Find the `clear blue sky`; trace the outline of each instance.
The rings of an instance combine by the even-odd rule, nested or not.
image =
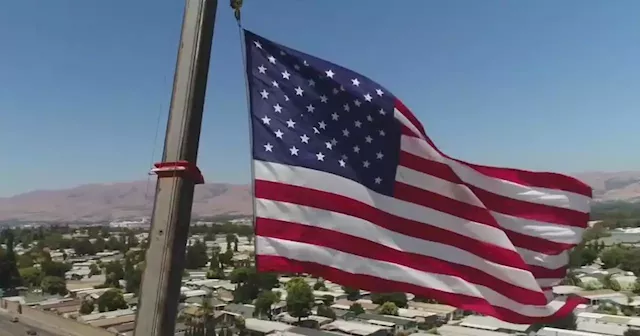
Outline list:
[[[245,26],[258,34],[349,67],[382,83],[416,112],[434,141],[448,154],[477,163],[566,172],[594,170],[640,170],[640,93],[640,1],[606,1],[584,0],[562,1],[488,1],[276,0],[245,0],[243,12]],[[0,197],[37,189],[62,188],[88,183],[144,179],[152,162],[160,156],[180,30],[183,1],[176,0],[114,0],[92,1],[65,0],[47,1],[5,1],[0,8]],[[199,163],[208,181],[245,182],[249,180],[248,124],[239,36],[226,0],[219,7],[201,143]],[[160,135],[156,140],[157,118],[161,117]]]

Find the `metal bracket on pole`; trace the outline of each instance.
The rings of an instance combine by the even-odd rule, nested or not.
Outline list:
[[[204,178],[199,168],[194,164],[190,162],[182,160],[183,161],[167,162],[163,162],[155,163],[154,166],[155,168],[151,170],[151,173],[156,175],[160,178],[176,177],[177,176],[190,179],[196,184],[204,184]]]

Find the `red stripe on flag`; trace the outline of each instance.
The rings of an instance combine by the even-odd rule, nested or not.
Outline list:
[[[470,204],[449,198],[440,194],[399,182],[396,182],[394,186],[394,197],[407,202],[416,204],[471,221],[488,225],[493,227],[500,228],[497,222],[487,209],[483,209]]]
[[[565,268],[555,269],[549,269],[538,266],[527,265],[516,251],[509,250],[490,244],[447,230],[424,223],[410,220],[390,214],[368,205],[350,198],[331,193],[291,185],[259,180],[255,180],[255,197],[263,199],[292,203],[340,213],[363,219],[383,228],[408,236],[461,248],[489,261],[516,268],[531,271],[535,278],[564,278],[566,274]],[[522,236],[523,246],[517,246],[535,251],[535,245],[526,243],[529,236],[516,234]]]
[[[400,251],[368,240],[334,231],[290,222],[264,218],[256,218],[256,235],[310,244],[333,249],[370,259],[388,262],[408,267],[424,272],[454,276],[473,284],[484,286],[511,298],[515,301],[523,304],[540,305],[546,305],[547,300],[543,293],[534,291],[517,286],[472,267],[449,262],[419,254]]]
[[[503,231],[508,234],[515,246],[535,251],[554,255],[571,248],[576,245],[550,241],[543,238],[526,235],[503,228],[496,222],[495,218],[487,212],[483,213],[476,207],[463,202],[456,201],[435,193],[397,182],[395,186],[394,196],[399,199],[424,206],[475,222],[480,223],[499,228]]]
[[[474,164],[455,159],[448,156],[439,150],[426,134],[422,125],[411,111],[400,101],[396,100],[395,108],[419,130],[423,139],[434,149],[443,156],[474,169],[485,176],[509,181],[526,186],[561,190],[571,192],[589,197],[592,197],[592,188],[584,183],[574,178],[561,174],[546,172],[533,172],[510,168],[493,167]],[[401,128],[402,134],[409,136],[418,137],[413,131],[403,125]]]
[[[522,324],[541,323],[554,321],[559,317],[571,313],[578,305],[587,301],[585,298],[573,297],[569,298],[563,306],[552,315],[545,317],[534,317],[522,315],[510,310],[497,306],[493,306],[484,299],[458,294],[445,292],[402,282],[393,281],[365,275],[349,273],[338,269],[315,263],[298,261],[282,257],[265,255],[256,255],[256,263],[258,271],[267,272],[307,273],[322,277],[330,281],[350,287],[376,292],[400,292],[409,293],[447,303],[464,310],[471,310],[483,314],[490,315],[511,323]]]
[[[454,183],[467,186],[488,209],[494,211],[505,214],[538,221],[578,227],[585,227],[590,214],[570,209],[523,201],[492,193],[467,183],[460,179],[448,165],[438,162],[425,159],[407,152],[401,151],[400,158],[400,165],[413,170],[426,174]]]

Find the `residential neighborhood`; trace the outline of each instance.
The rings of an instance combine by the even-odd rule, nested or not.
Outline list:
[[[555,285],[549,295],[560,301],[576,294],[586,299],[569,318],[548,324],[520,325],[477,314],[408,293],[373,293],[304,274],[277,274],[256,272],[254,261],[254,235],[250,220],[219,223],[201,221],[192,226],[187,245],[175,334],[188,336],[217,334],[224,335],[333,336],[337,335],[416,336],[435,334],[449,336],[495,336],[518,335],[557,336],[629,336],[640,332],[640,288],[637,276],[640,272],[640,235],[633,221],[592,221],[585,234],[585,240],[569,254],[571,268],[562,284]],[[22,226],[2,231],[0,257],[0,272],[12,275],[0,278],[3,296],[0,300],[0,314],[15,321],[59,335],[132,335],[135,327],[138,295],[148,242],[147,228],[119,223],[104,226],[96,225]],[[17,274],[7,267],[15,259]],[[630,223],[632,227],[618,227]]]

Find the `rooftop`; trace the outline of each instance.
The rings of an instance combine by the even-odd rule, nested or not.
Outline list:
[[[241,315],[246,318],[251,317],[252,317],[255,309],[255,306],[251,305],[245,305],[232,303],[227,305],[224,309],[225,312],[229,312],[229,313]]]
[[[302,327],[295,326],[279,334],[282,336],[294,336],[298,335],[309,336],[336,336],[336,333],[320,330]]]
[[[290,329],[292,326],[284,323],[272,321],[261,320],[254,318],[246,318],[245,321],[245,325],[247,329],[265,334],[270,333],[277,331],[284,331]]]
[[[537,332],[537,336],[555,336],[559,335],[574,336],[602,336],[602,334],[590,333],[592,332],[579,331],[569,330],[546,327],[541,329]]]
[[[465,327],[488,330],[496,331],[501,330],[505,330],[521,332],[525,332],[529,329],[530,325],[526,324],[515,324],[502,321],[492,317],[484,316],[478,316],[472,315],[464,318],[460,326]]]
[[[364,313],[357,316],[357,319],[366,321],[369,320],[387,322],[391,323],[395,325],[403,326],[415,322],[411,319],[405,318],[397,316],[382,315],[376,314]]]
[[[352,321],[336,320],[328,324],[321,327],[321,329],[331,331],[335,330],[350,334],[364,336],[372,334],[381,330],[388,329],[384,327],[363,323]]]
[[[437,329],[439,335],[446,336],[514,336],[512,334],[501,332],[485,330],[482,330],[450,325],[445,325]],[[410,336],[416,335],[415,333]]]

